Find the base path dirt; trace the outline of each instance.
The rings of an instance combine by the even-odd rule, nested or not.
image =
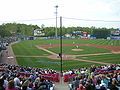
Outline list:
[[[42,47],[36,46],[37,48],[47,52],[54,55],[58,55],[57,54],[44,48]]]
[[[107,63],[96,61],[88,60],[76,59],[77,56],[89,56],[100,55],[111,54],[113,53],[97,53],[95,54],[91,54],[77,55],[62,55],[62,59],[65,60],[75,60],[83,62],[88,62],[100,64],[110,64],[112,63]],[[43,46],[39,45],[41,46],[35,46],[39,49],[41,49],[53,55],[49,55],[48,58],[53,59],[61,59],[57,54],[53,52],[48,50],[48,48],[52,48],[60,46],[57,44],[53,45],[49,44],[51,45],[41,45]],[[63,44],[63,46],[73,46],[73,44]],[[86,46],[86,44],[84,44],[85,46]],[[87,47],[88,45],[87,43]],[[78,46],[80,46],[79,44]],[[89,46],[90,46],[90,45],[89,44]],[[99,48],[100,48],[100,47],[99,46]]]
[[[120,54],[120,46],[116,46],[108,45],[103,45],[89,44],[63,44],[62,46],[87,46],[101,48],[106,49],[110,50],[110,51],[115,53],[119,52]],[[48,44],[44,45],[40,45],[40,47],[47,49],[49,48],[60,47],[60,45],[58,44]]]
[[[87,62],[99,64],[103,64],[108,65],[112,63],[106,63],[97,61],[85,60],[79,59],[75,59],[75,60],[83,62]]]

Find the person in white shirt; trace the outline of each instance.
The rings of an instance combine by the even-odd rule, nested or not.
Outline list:
[[[15,87],[18,87],[18,89],[21,85],[19,77],[21,75],[16,75],[16,77],[14,79]]]
[[[8,81],[6,77],[7,76],[3,76],[4,82],[3,86],[4,88],[8,87]]]

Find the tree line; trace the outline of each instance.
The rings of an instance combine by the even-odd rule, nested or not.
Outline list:
[[[41,28],[39,26],[35,25],[28,25],[24,24],[10,23],[6,23],[8,24],[4,24],[0,25],[0,35],[2,38],[16,35],[18,34],[30,36],[33,35],[33,29]]]
[[[90,27],[62,27],[62,35],[64,36],[66,34],[71,34],[75,31],[77,31],[86,32],[92,36],[96,37],[97,38],[102,38],[107,39],[105,38],[110,37],[111,33],[111,31],[120,30],[118,28],[114,29],[116,28],[108,28],[110,29],[106,28],[102,28]],[[44,29],[46,37],[49,36],[55,36],[55,29],[56,31],[55,27],[48,27],[44,28]],[[58,27],[57,31],[58,29],[57,33],[58,31],[58,36],[60,36],[60,30]]]
[[[33,36],[33,30],[42,28],[45,34],[45,37],[53,36],[54,38],[56,29],[55,27],[43,27],[43,26],[42,24],[40,28],[38,25],[29,25],[25,24],[13,23],[7,23],[5,24],[0,25],[0,37],[7,37],[17,35],[19,34],[27,36]],[[111,32],[111,31],[115,30],[119,30],[118,29],[112,28],[104,28],[88,27],[63,27],[62,29],[62,33],[63,35],[68,34],[70,34],[74,32],[75,31],[80,31],[87,32],[91,35],[95,36],[97,38],[105,38],[110,36]],[[59,37],[60,34],[60,29],[58,27],[57,31]]]

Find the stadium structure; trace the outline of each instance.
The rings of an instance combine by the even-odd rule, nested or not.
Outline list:
[[[117,31],[111,31],[111,37],[110,35],[111,39],[117,40],[120,40],[120,30],[115,30]]]

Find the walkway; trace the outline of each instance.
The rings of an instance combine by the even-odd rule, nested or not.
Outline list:
[[[59,83],[55,83],[55,90],[69,90],[68,83],[65,83],[63,80],[63,76],[61,79],[60,77],[60,82]]]
[[[11,46],[12,44],[9,45],[9,46],[7,47],[7,50],[4,50],[2,51],[2,57],[1,57],[0,63],[12,64],[11,65],[18,65],[14,54]],[[14,44],[14,43],[13,43]]]

